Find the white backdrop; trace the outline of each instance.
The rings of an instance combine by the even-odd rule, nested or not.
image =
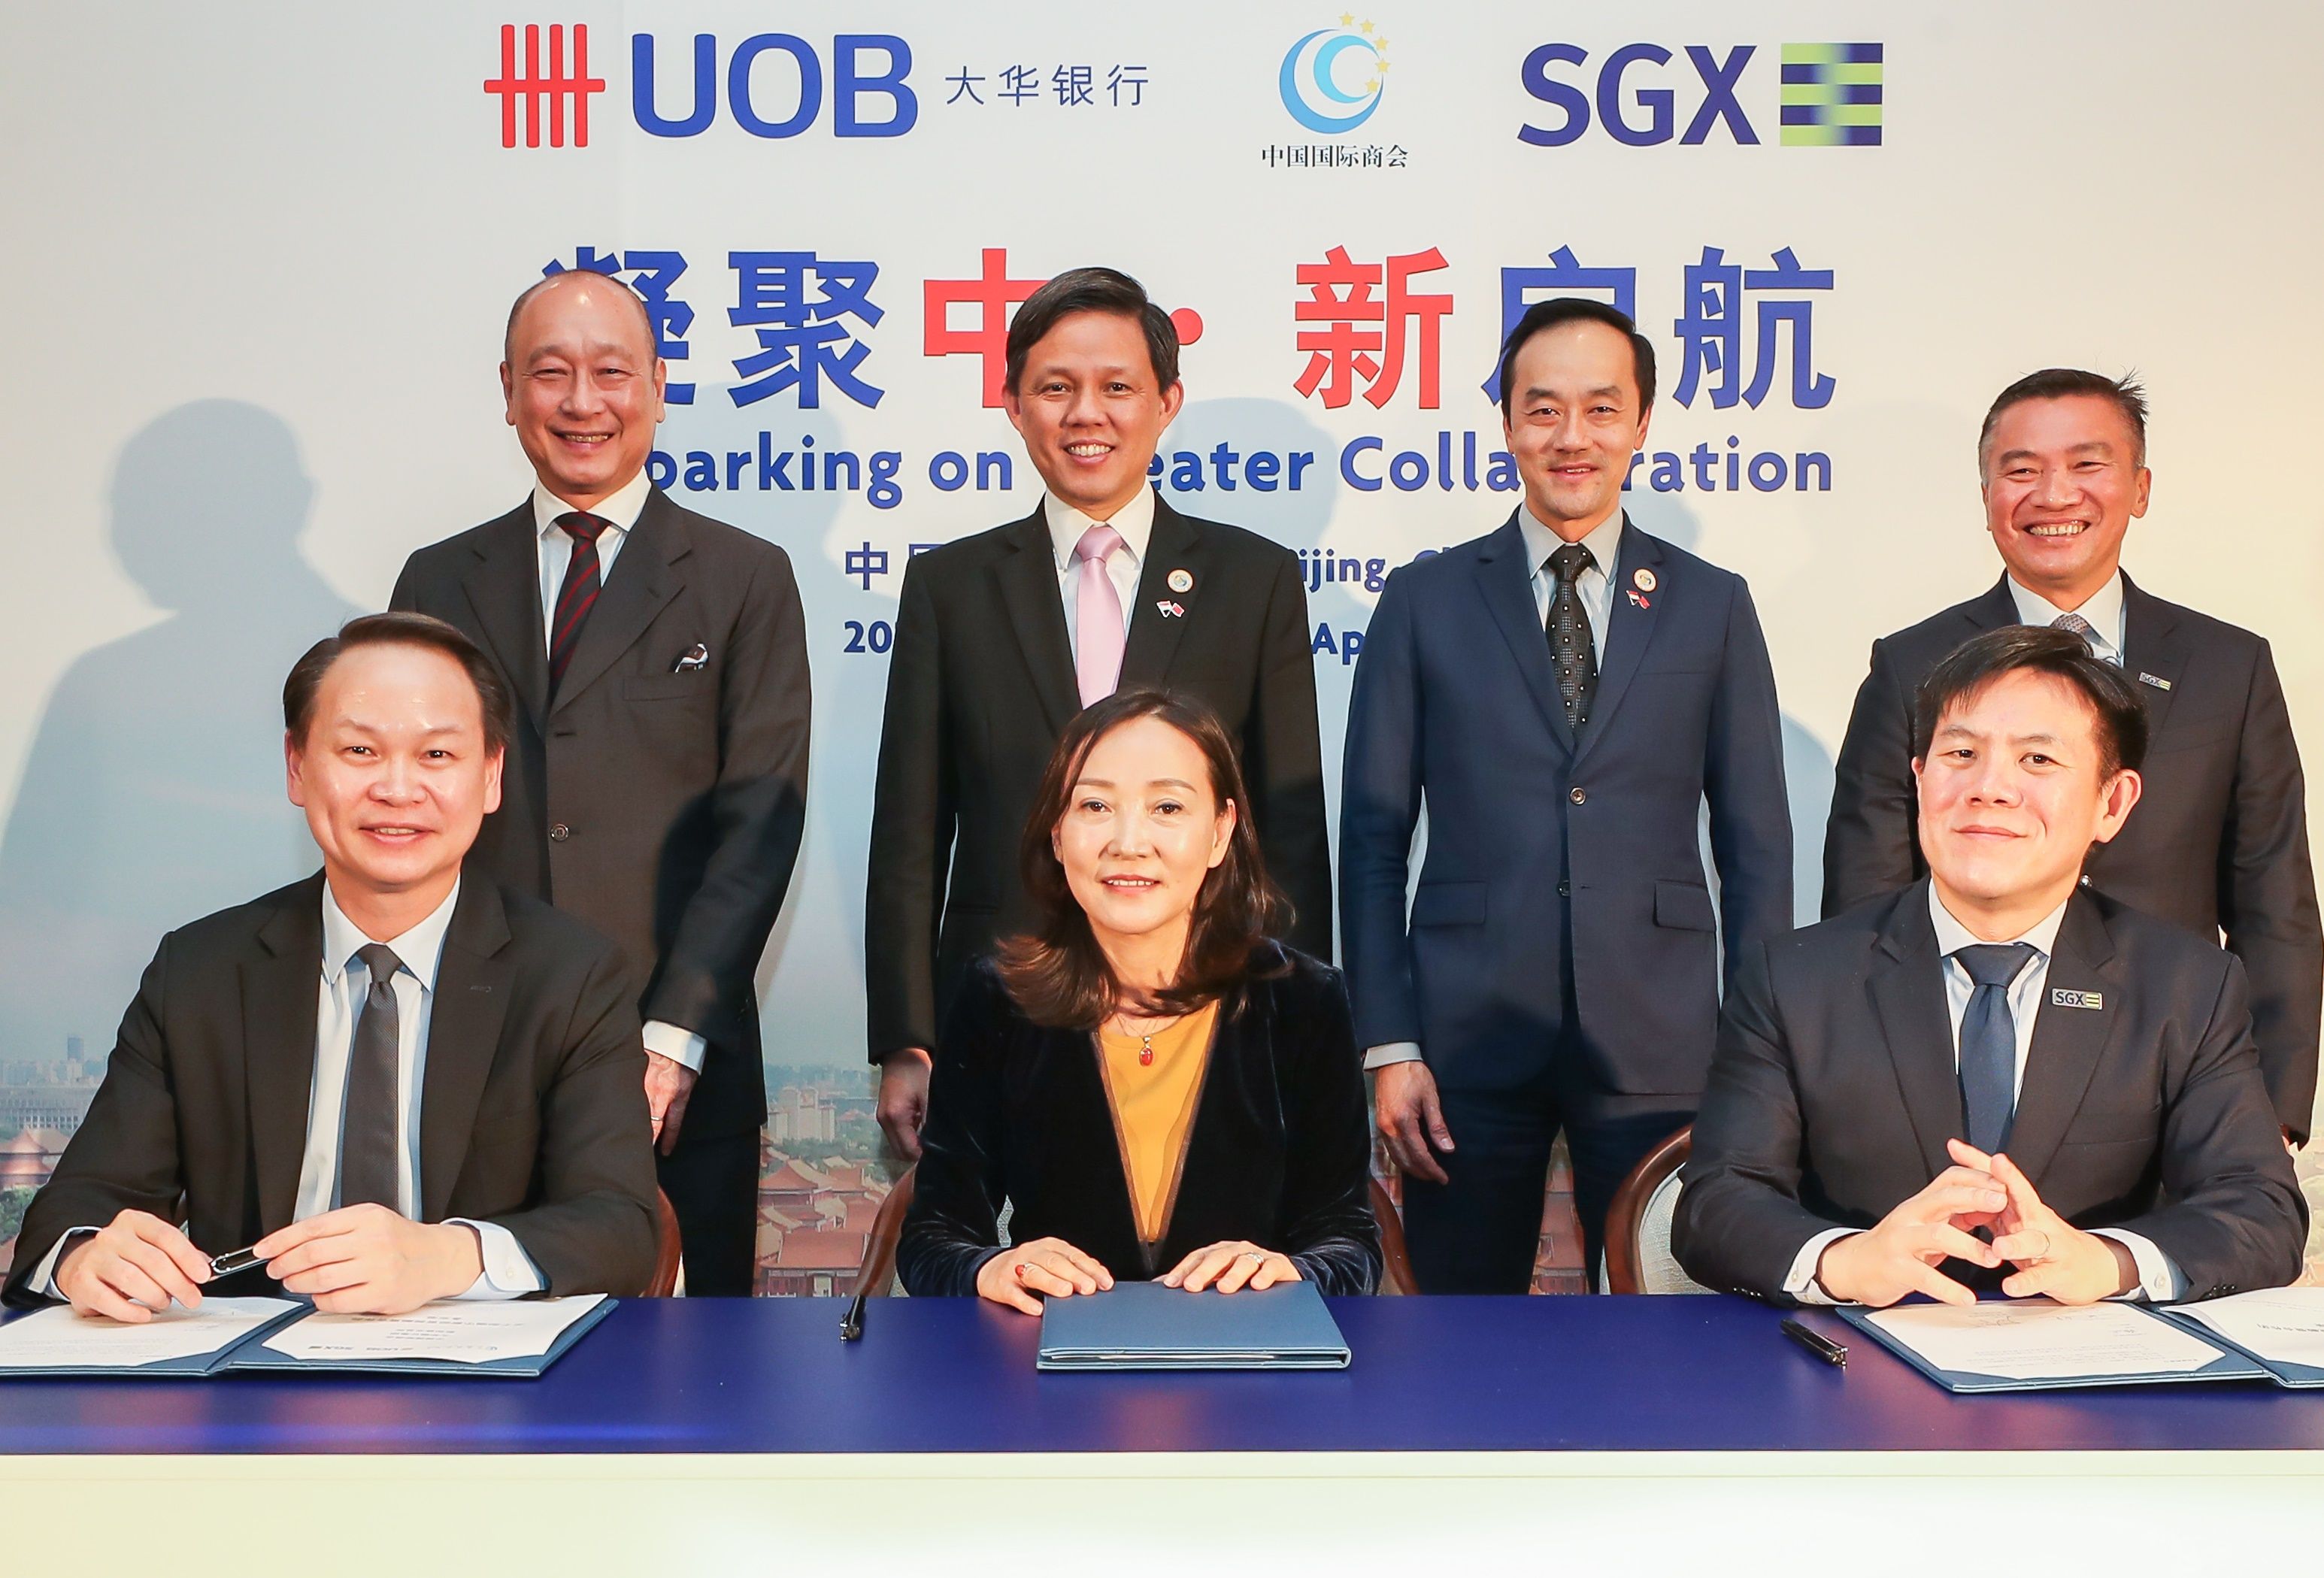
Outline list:
[[[692,0],[526,9],[432,2],[377,10],[263,5],[14,8],[0,56],[10,376],[0,382],[6,557],[0,608],[0,1058],[58,1057],[69,1033],[102,1050],[161,929],[301,873],[312,853],[281,793],[275,693],[289,660],[346,614],[379,606],[409,550],[509,508],[529,483],[493,379],[507,300],[551,262],[675,252],[694,403],[674,407],[660,446],[674,457],[752,451],[735,488],[678,492],[685,503],[784,544],[798,565],[813,641],[816,727],[807,851],[764,975],[770,1062],[860,1058],[862,875],[890,619],[906,552],[1022,514],[1038,490],[970,354],[931,355],[926,282],[977,280],[989,248],[1023,281],[1090,261],[1120,265],[1204,326],[1185,357],[1189,404],[1165,448],[1314,454],[1296,489],[1207,486],[1180,505],[1383,568],[1498,525],[1514,500],[1459,475],[1471,432],[1483,481],[1499,424],[1480,386],[1501,329],[1504,269],[1624,269],[1665,367],[1648,449],[1673,452],[1684,491],[1656,491],[1644,465],[1628,504],[1639,523],[1748,575],[1767,627],[1783,694],[1806,913],[1835,750],[1871,639],[1990,584],[1971,450],[1983,406],[2010,379],[2052,363],[2142,371],[2152,387],[2154,502],[2126,557],[2144,586],[2269,634],[2311,761],[2324,747],[2314,369],[2324,357],[2313,279],[2324,115],[2309,78],[2324,25],[2304,10],[2107,4],[1619,7],[1600,20],[1528,5],[1187,3],[1152,10]],[[1443,267],[1413,273],[1401,371],[1305,394],[1301,278],[1337,247],[1355,267],[1441,252]],[[1877,145],[1793,146],[1782,135],[1785,45],[1878,43]],[[503,91],[502,26],[563,31],[586,24],[591,90],[532,96],[559,113],[527,147],[525,95]],[[760,484],[760,436],[770,451],[895,452],[898,500]],[[1312,594],[1326,758],[1336,762],[1350,672],[1344,647],[1375,595],[1338,579]],[[813,254],[808,304],[863,281],[857,314],[765,310],[743,324],[736,253]],[[635,85],[636,35],[654,41],[653,116],[688,115],[696,34],[711,36],[713,122],[693,136],[648,133]],[[1728,306],[1740,337],[1681,402],[1686,340],[1674,325]],[[1690,291],[1707,246],[1746,271],[1830,271],[1828,286]],[[738,405],[764,325],[821,374]],[[944,490],[929,475],[939,453],[1007,455],[1014,486]],[[1352,130],[1311,130],[1294,108],[1357,115]]]

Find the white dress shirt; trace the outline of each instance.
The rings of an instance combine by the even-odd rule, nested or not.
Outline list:
[[[2126,613],[2123,581],[2118,568],[2107,583],[2074,611],[2093,628],[2089,641],[2096,656],[2119,668],[2123,663]],[[2020,585],[2013,577],[2006,580],[2022,624],[2048,627],[2066,611],[2058,607],[2038,594]]]
[[[536,524],[544,649],[549,645],[556,605],[572,556],[575,539],[557,523],[558,517],[577,508],[537,484],[532,495]],[[651,493],[650,482],[642,469],[628,483],[586,512],[608,523],[596,539],[601,587],[609,582],[618,556]],[[687,1029],[659,1020],[647,1020],[641,1038],[646,1050],[670,1058],[698,1074],[706,1057],[706,1038]]]
[[[338,1207],[341,1143],[354,1038],[371,985],[368,969],[356,954],[373,941],[340,909],[327,881],[322,896],[322,945],[309,1111],[292,1220],[304,1221]],[[420,1220],[421,1108],[435,984],[446,935],[459,897],[458,881],[435,911],[386,944],[401,964],[390,986],[395,996],[399,1033],[397,1108],[400,1134],[396,1210],[409,1220]],[[475,1231],[480,1241],[482,1274],[459,1298],[508,1299],[540,1291],[547,1285],[512,1232],[500,1224],[450,1218]],[[36,1288],[56,1297],[52,1271],[64,1249],[96,1229],[81,1228],[60,1240],[32,1280]]]
[[[2063,902],[2014,941],[2031,945],[2034,955],[2006,989],[2015,1040],[2014,1091],[2021,1093],[2052,953],[2067,904]],[[1949,1018],[1958,1070],[1961,1026],[1976,984],[1957,955],[1960,949],[1984,943],[1945,909],[1932,881],[1928,887],[1928,903],[1942,964]],[[2144,1236],[2116,1229],[2097,1229],[2094,1235],[2114,1239],[2131,1250],[2138,1275],[2138,1285],[2123,1297],[2166,1303],[2174,1299],[2184,1290],[2184,1277],[2166,1254]],[[1836,1304],[1813,1278],[1825,1246],[1858,1230],[1838,1227],[1815,1235],[1799,1252],[1784,1282],[1784,1291],[1809,1303]]]
[[[1134,617],[1139,585],[1149,547],[1156,510],[1156,494],[1150,487],[1142,487],[1108,520],[1101,521],[1045,493],[1043,503],[1045,517],[1053,548],[1069,646],[1078,662],[1078,595],[1080,577],[1075,550],[1083,536],[1093,525],[1109,525],[1120,536],[1124,546],[1108,556],[1103,567],[1118,595],[1122,610],[1125,636]]]
[[[1624,513],[1619,510],[1580,540],[1595,561],[1575,579],[1576,592],[1589,620],[1594,658],[1601,668],[1614,591],[1613,582],[1624,525]],[[1528,565],[1528,581],[1546,645],[1546,629],[1557,579],[1547,561],[1566,542],[1533,516],[1528,505],[1521,505],[1516,515]],[[1368,1072],[1394,1063],[1420,1060],[1424,1055],[1418,1042],[1407,1041],[1374,1046],[1365,1053],[1364,1066]]]

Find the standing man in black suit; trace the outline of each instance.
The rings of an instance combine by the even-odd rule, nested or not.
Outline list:
[[[2088,852],[2135,825],[2149,729],[2136,683],[2063,630],[2006,628],[1979,635],[1938,663],[1918,689],[1911,748],[1918,833],[1930,876],[1791,936],[1750,946],[1739,986],[1729,996],[1673,1230],[1677,1258],[1699,1282],[1780,1302],[1891,1304],[1913,1293],[1965,1305],[1978,1286],[2075,1305],[2128,1296],[2161,1302],[2281,1285],[2300,1274],[2307,1214],[2260,1075],[2243,964],[2228,953],[2078,883]]]
[[[1290,943],[1315,958],[1331,958],[1331,885],[1309,623],[1295,554],[1245,530],[1181,515],[1147,484],[1157,442],[1184,400],[1175,327],[1133,279],[1111,269],[1085,267],[1051,279],[1019,309],[1007,340],[1005,408],[1047,491],[1028,517],[916,557],[907,568],[896,624],[873,811],[866,911],[869,1052],[882,1067],[879,1121],[900,1152],[917,1158],[933,1047],[968,966],[998,938],[1036,924],[1019,874],[1019,851],[1040,774],[1066,721],[1120,686],[1165,686],[1203,699],[1236,737],[1266,865],[1294,907]]]
[[[1989,592],[1877,642],[1840,749],[1825,845],[1822,912],[1828,917],[1916,880],[1928,867],[1915,839],[1910,740],[1914,691],[1941,659],[1975,633],[2020,623],[2071,629],[2134,681],[2145,704],[2153,739],[2138,813],[2117,837],[2090,851],[2087,879],[2095,889],[2215,942],[2222,936],[2248,972],[2260,1063],[2286,1140],[2301,1143],[2310,1132],[2324,1001],[2324,936],[2307,841],[2303,777],[2282,687],[2264,638],[2143,592],[2119,568],[2124,535],[2149,503],[2144,395],[2136,384],[2073,369],[2045,369],[2005,389],[1986,416],[1978,450],[1987,526],[2006,571]]]
[[[1551,1148],[1561,1128],[1569,1139],[1587,1265],[1597,1262],[1610,1198],[1638,1158],[1692,1116],[1716,1036],[1722,915],[1728,960],[1792,923],[1791,837],[1774,674],[1744,580],[1637,529],[1621,508],[1621,488],[1646,431],[1655,389],[1653,348],[1625,315],[1600,302],[1572,298],[1536,303],[1508,336],[1500,363],[1505,439],[1524,479],[1525,502],[1499,531],[1391,575],[1369,629],[1351,706],[1342,798],[1342,918],[1358,1040],[1375,1071],[1376,1123],[1405,1176],[1405,1226],[1424,1292],[1524,1293],[1530,1287]],[[1699,852],[1698,815],[1705,804],[1721,890],[1715,908]],[[1428,816],[1425,863],[1406,910],[1412,842],[1424,805]]]
[[[434,1299],[641,1290],[653,1266],[653,1184],[632,994],[616,949],[577,922],[463,867],[482,820],[500,799],[510,701],[488,660],[456,629],[401,613],[358,619],[302,657],[284,686],[286,783],[323,855],[322,873],[171,932],[144,975],[87,1119],[27,1213],[5,1293],[11,1305],[61,1298],[86,1313],[142,1323],[176,1302],[198,1306],[214,1256],[253,1244],[264,1264],[208,1289],[232,1295],[284,1289],[337,1313],[400,1314]]]
[[[435,614],[463,629],[496,660],[520,706],[499,813],[487,819],[474,856],[480,868],[578,917],[622,945],[642,1005],[645,1095],[659,1142],[660,1183],[679,1220],[689,1294],[747,1296],[753,1282],[760,1135],[766,1110],[754,974],[789,882],[803,829],[811,701],[803,614],[790,564],[780,548],[678,506],[645,476],[666,378],[649,317],[635,292],[600,274],[573,271],[533,285],[512,308],[501,376],[508,417],[538,476],[531,496],[506,515],[412,555],[396,586],[392,605]]]

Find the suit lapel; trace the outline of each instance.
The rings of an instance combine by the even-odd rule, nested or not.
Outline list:
[[[636,641],[684,583],[678,564],[691,549],[675,507],[659,489],[652,491],[604,583],[595,606],[589,613],[549,712],[558,713],[602,677]]]
[[[2115,950],[2094,900],[2079,891],[2070,901],[2058,935],[2035,1022],[2006,1151],[2038,1188],[2075,1112],[2079,1110],[2124,1009],[2121,972],[2111,965]],[[2069,1001],[2100,1003],[2098,1008],[2061,1005],[2060,994],[2085,993]]]
[[[1473,569],[1477,587],[1493,620],[1499,630],[1536,705],[1558,741],[1571,753],[1575,741],[1552,669],[1545,624],[1539,617],[1531,591],[1524,539],[1514,512],[1507,523],[1489,539]]]
[[[243,963],[240,974],[246,1101],[262,1231],[270,1232],[292,1222],[309,1120],[321,976],[321,878],[319,874],[289,891],[285,900],[257,934],[262,951]]]
[[[1600,665],[1595,697],[1590,709],[1591,720],[1582,736],[1580,754],[1586,757],[1607,726],[1637,670],[1667,600],[1676,594],[1669,573],[1657,568],[1655,591],[1634,595],[1633,573],[1640,567],[1662,567],[1665,558],[1659,541],[1633,526],[1625,513],[1618,562],[1610,574],[1613,584],[1606,630],[1600,639]]]
[[[1960,611],[1976,631],[1988,631],[2014,626],[2022,623],[2006,573],[1986,595],[1960,606]]]
[[[1966,1126],[1942,974],[1942,965],[1928,909],[1928,882],[1926,878],[1898,893],[1880,937],[1868,983],[1896,1083],[1919,1142],[1929,1178],[1952,1164],[1945,1142],[1966,1133]]]
[[[1012,631],[1022,653],[1032,685],[1053,735],[1060,734],[1079,709],[1078,688],[1064,614],[1053,547],[1041,505],[1037,504],[1031,515],[1009,530],[1010,549],[992,566]]]
[[[546,639],[540,614],[540,568],[534,512],[529,500],[486,528],[476,539],[477,561],[463,577],[462,586],[487,643],[516,693],[517,701],[537,730],[546,719],[548,695]]]
[[[420,1187],[422,1220],[441,1221],[466,1157],[481,1095],[497,1053],[502,1025],[509,1006],[513,968],[502,955],[510,937],[498,889],[477,872],[465,881],[439,961],[429,1029],[420,1108]]]
[[[1184,632],[1198,607],[1195,599],[1205,595],[1211,568],[1205,542],[1191,524],[1157,496],[1154,519],[1130,624],[1119,683],[1121,687],[1164,683]],[[1182,570],[1193,585],[1185,593],[1172,590],[1168,577]],[[1167,603],[1185,612],[1165,615],[1160,605]]]
[[[2135,682],[2146,707],[2151,741],[2159,742],[2189,655],[2172,605],[2137,589],[2126,573],[2123,577],[2125,599],[2124,670]],[[2148,677],[2165,682],[2158,687]]]

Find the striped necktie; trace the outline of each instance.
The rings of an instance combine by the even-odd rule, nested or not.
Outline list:
[[[556,691],[570,662],[588,615],[602,589],[600,562],[595,541],[610,523],[586,512],[574,512],[558,516],[556,522],[573,539],[572,554],[553,611],[550,625],[549,661],[551,696]]]

